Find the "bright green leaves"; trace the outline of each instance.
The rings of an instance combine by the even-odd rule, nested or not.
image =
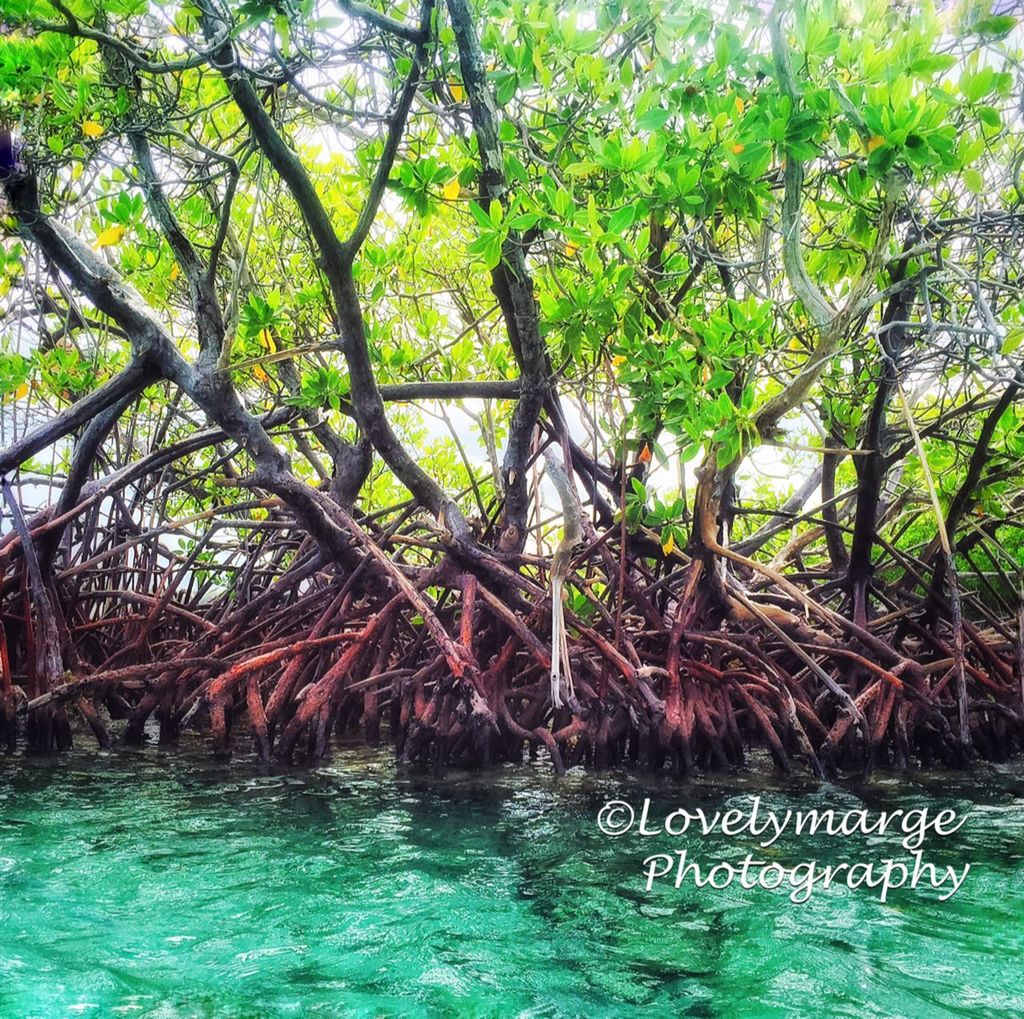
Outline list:
[[[1016,27],[1019,19],[1009,14],[994,14],[980,19],[973,24],[972,31],[981,36],[1000,38],[1006,36]]]
[[[23,262],[24,250],[22,243],[17,241],[7,244],[0,244],[0,298],[4,297],[13,285],[23,276],[24,270]]]
[[[27,384],[32,371],[32,362],[27,358],[19,354],[11,353],[0,353],[0,397],[6,398],[11,396],[18,398],[26,393],[28,388]]]
[[[250,293],[240,312],[240,335],[246,339],[259,339],[262,334],[276,332],[286,319],[281,309],[282,299],[281,291],[271,290],[265,297],[258,293]],[[265,337],[261,342],[262,347],[269,348],[271,342]]]
[[[313,409],[324,409],[329,408],[335,411],[339,411],[350,390],[348,375],[331,366],[320,366],[302,376],[300,396],[290,401],[295,404]]]
[[[634,531],[643,526],[659,532],[659,541],[664,555],[670,555],[674,549],[686,547],[687,536],[682,523],[686,509],[684,500],[678,497],[669,501],[664,501],[655,493],[649,493],[646,486],[635,476],[625,494],[625,514],[627,525]]]
[[[636,121],[636,126],[638,130],[648,132],[655,132],[664,128],[673,115],[672,111],[660,108],[654,108],[639,116]]]
[[[58,346],[48,351],[36,354],[35,359],[40,375],[41,385],[60,399],[69,402],[87,394],[97,385],[98,379],[95,365],[80,354],[78,350],[68,347]]]
[[[408,159],[400,164],[397,180],[391,181],[391,187],[402,196],[403,200],[422,217],[426,217],[436,210],[440,202],[453,200],[458,197],[458,190],[453,195],[448,189],[453,182],[460,185],[469,182],[461,179],[448,164],[433,156],[426,156],[416,159]]]
[[[278,23],[283,20],[287,24],[287,4],[278,0],[246,0],[237,6],[236,13],[240,20],[238,31],[242,31],[250,26],[272,21],[280,40],[290,39],[290,28],[284,28]]]
[[[104,7],[108,13],[120,17],[137,17],[145,14],[150,6],[149,0],[104,0]]]
[[[579,88],[607,89],[608,69],[606,60],[600,55],[602,32],[582,26],[575,10],[561,11],[548,3],[532,2],[519,5],[495,4],[483,22],[481,43],[484,50],[492,59],[491,80],[499,105],[506,105],[522,92],[550,89],[567,79]]]
[[[951,54],[929,53],[911,61],[908,66],[910,73],[924,79],[930,79],[937,75],[940,75],[954,67],[958,61],[957,57]]]
[[[94,355],[85,355],[65,340],[46,350],[35,349],[30,356],[8,351],[0,352],[0,397],[9,400],[21,400],[30,394],[57,405],[74,401],[86,395],[112,374],[124,366],[125,356],[123,350],[109,356],[97,351]]]
[[[0,122],[17,125],[23,142],[41,156],[46,146],[46,158],[74,155],[82,158],[90,142],[82,132],[82,123],[93,118],[96,102],[93,91],[98,75],[98,59],[95,45],[48,33],[36,33],[16,28],[12,30],[8,30],[0,39]]]
[[[778,99],[767,127],[767,137],[774,142],[789,156],[802,162],[812,159],[818,152],[816,138],[822,127],[821,121],[815,112],[805,109],[795,110],[790,96],[782,95]]]
[[[501,261],[502,249],[509,227],[504,221],[504,211],[500,202],[492,199],[486,212],[477,202],[470,203],[470,209],[479,229],[478,236],[468,247],[469,253],[480,257],[488,269],[494,269]]]
[[[1014,354],[1020,347],[1024,339],[1024,326],[1015,326],[1006,333],[1001,346],[1001,354],[1008,357]]]
[[[642,173],[650,170],[663,157],[664,151],[660,138],[646,140],[636,136],[625,138],[614,134],[603,137],[592,134],[588,140],[589,147],[596,167],[614,174]]]
[[[966,169],[963,173],[963,179],[966,186],[970,192],[976,195],[981,195],[985,189],[984,179],[981,173],[975,169]]]
[[[948,121],[948,110],[945,104],[933,102],[926,94],[909,95],[907,89],[894,87],[884,95],[888,102],[868,103],[863,111],[864,121],[873,139],[864,145],[868,152],[867,168],[870,173],[880,177],[897,161],[927,176],[933,176],[955,166],[954,149],[956,138],[956,126]],[[874,139],[881,141],[873,145]]]
[[[126,229],[130,228],[138,224],[142,216],[144,207],[144,200],[141,194],[122,191],[113,196],[102,199],[98,204],[98,210],[103,224],[120,226]]]
[[[617,239],[621,238],[637,218],[639,204],[628,204],[611,213],[608,222],[608,232]]]
[[[982,136],[989,139],[999,134],[1003,127],[1003,115],[998,104],[1012,94],[1013,78],[1010,73],[996,71],[989,63],[971,70],[965,70],[959,79],[959,91],[970,105],[982,128]],[[977,63],[972,60],[972,65]]]
[[[692,305],[684,315],[694,332],[685,338],[666,326],[659,335],[635,338],[619,347],[617,374],[619,383],[627,386],[632,406],[631,430],[638,434],[652,434],[661,429],[676,439],[682,460],[690,460],[712,447],[723,466],[757,443],[751,417],[757,392],[747,378],[752,359],[758,357],[773,344],[775,330],[774,305],[751,298],[741,302],[731,300],[708,316]]]
[[[835,53],[840,43],[840,33],[835,30],[841,19],[839,4],[827,1],[814,5],[800,1],[793,5],[794,22],[793,29],[798,49],[816,64]]]
[[[883,180],[894,166],[911,170],[918,179],[933,185],[965,166],[957,150],[978,126],[987,139],[1002,131],[1004,119],[999,100],[1008,94],[1011,79],[996,60],[983,60],[975,49],[978,40],[951,36],[947,31],[949,22],[926,10],[909,22],[878,0],[867,0],[860,15],[825,0],[820,5],[795,4],[791,49],[799,96],[796,110],[790,109],[785,96],[766,101],[771,117],[767,131],[782,155],[809,163],[830,152],[850,169],[843,187],[844,196],[859,202],[871,193],[870,179]],[[979,187],[976,174],[965,180],[970,190]]]
[[[995,71],[990,65],[986,65],[973,72],[965,72],[961,77],[959,83],[959,90],[969,102],[976,103],[988,95],[997,87],[998,79]]]
[[[153,268],[157,263],[161,244],[159,236],[148,227],[144,218],[144,200],[141,194],[118,189],[96,200],[96,215],[92,220],[92,243],[97,250],[109,249],[108,258],[117,258],[121,268],[128,273]]]
[[[648,510],[647,506],[648,494],[645,486],[639,478],[632,477],[629,489],[625,492],[625,511],[626,521],[631,530],[636,530],[645,522]]]

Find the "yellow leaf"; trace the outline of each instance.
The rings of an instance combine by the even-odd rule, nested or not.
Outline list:
[[[669,556],[676,547],[674,535],[670,532],[667,540],[663,542],[662,547],[663,555]]]
[[[97,237],[93,247],[97,248],[111,246],[120,242],[125,232],[125,226],[116,225],[103,230]]]
[[[82,123],[82,130],[85,135],[92,139],[98,139],[104,132],[104,127],[98,122],[91,120],[87,120]]]
[[[742,143],[735,143],[730,147],[730,151],[734,154],[739,154],[743,152],[746,146]]]
[[[458,178],[454,178],[444,185],[442,193],[445,200],[454,201],[459,197],[461,190]]]
[[[268,329],[265,328],[260,331],[259,338],[262,346],[271,353],[276,353],[277,350],[275,342],[271,333]]]
[[[177,263],[173,264],[169,273],[169,279],[172,281],[176,280],[180,277],[181,273],[180,267]]]
[[[615,355],[612,359],[613,366],[618,367],[626,363],[627,359],[625,355]]]
[[[873,135],[865,144],[866,150],[870,153],[885,144],[885,138],[879,135]]]
[[[744,102],[742,98],[737,96],[734,102],[734,107],[737,115],[742,115],[744,111],[745,106]]]
[[[571,242],[566,242],[565,247],[565,254],[567,257],[571,257],[575,255],[579,250],[579,246]]]
[[[454,101],[460,103],[464,101],[466,97],[466,92],[464,86],[460,83],[456,81],[450,81],[449,86],[452,97]]]
[[[262,382],[269,382],[270,380],[269,376],[260,364],[256,364],[253,369],[253,373],[258,380]]]
[[[14,396],[15,400],[20,400],[29,394],[29,387],[27,383],[22,383],[15,392]]]

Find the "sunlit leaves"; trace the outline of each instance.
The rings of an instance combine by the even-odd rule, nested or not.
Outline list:
[[[97,236],[94,245],[97,248],[109,247],[118,244],[122,239],[125,233],[125,227],[120,225],[115,225],[102,230]]]
[[[301,383],[301,395],[291,401],[297,405],[317,409],[329,408],[338,411],[348,394],[350,386],[347,375],[333,367],[319,367],[303,375]]]
[[[479,256],[488,269],[492,269],[498,265],[501,260],[503,243],[507,234],[508,225],[503,225],[504,212],[500,203],[495,200],[490,203],[487,212],[476,202],[471,202],[470,209],[479,229],[478,235],[468,248],[470,254]]]
[[[982,36],[1002,37],[1011,32],[1018,23],[1018,19],[1011,14],[995,14],[981,19],[973,25],[973,31]]]
[[[70,401],[83,395],[96,386],[98,379],[94,365],[82,357],[78,350],[63,346],[58,346],[51,350],[37,353],[36,360],[43,386],[64,401]]]
[[[431,155],[423,158],[403,161],[400,165],[397,181],[392,181],[392,187],[419,215],[426,216],[433,210],[439,196],[448,201],[452,201],[457,198],[461,189],[458,178],[454,176],[451,168]]]
[[[837,307],[849,293],[877,233],[879,210],[890,179],[909,182],[896,238],[940,218],[975,217],[1013,187],[1006,172],[1018,144],[1008,19],[980,12],[921,9],[913,19],[881,0],[852,5],[816,0],[787,7],[785,27],[797,84],[792,97],[781,87],[766,39],[765,8],[729,2],[713,11],[677,3],[481,2],[477,6],[487,76],[500,110],[505,183],[500,202],[481,201],[480,161],[455,42],[440,4],[437,37],[375,222],[353,270],[364,306],[366,332],[380,381],[516,376],[516,364],[489,277],[512,241],[524,244],[542,330],[559,382],[593,403],[598,425],[662,435],[688,461],[712,452],[725,464],[755,444],[750,423],[760,407],[805,365],[817,337],[780,264],[780,211],[786,166],[803,164],[802,221],[807,271]],[[141,74],[141,111],[180,226],[204,256],[214,244],[227,177],[224,158],[237,160],[239,180],[217,276],[236,367],[247,397],[276,398],[292,350],[303,404],[337,411],[348,393],[325,269],[285,187],[249,144],[247,130],[218,73],[197,68],[164,77]],[[15,31],[0,41],[0,114],[20,126],[56,207],[160,308],[185,353],[196,340],[184,279],[144,200],[137,175],[122,168],[133,118],[125,82],[106,72],[95,44]],[[379,165],[387,124],[411,61],[411,46],[381,37],[339,8],[270,0],[231,5],[238,57],[258,73],[261,101],[304,165],[340,238],[351,232]],[[153,22],[135,21],[145,5],[137,0],[101,3],[109,29],[144,42],[148,60],[170,59],[201,48],[194,6],[154,7]],[[827,401],[843,386],[860,395],[873,377],[844,361],[810,397],[851,443],[862,425],[855,399],[836,409]],[[1004,341],[1006,356],[1015,355],[1019,313],[1011,310]],[[441,473],[457,470],[444,450],[435,450]],[[493,425],[500,435],[510,405],[501,403]],[[948,275],[941,275],[934,300],[947,300]],[[925,274],[933,267],[922,257],[908,272]],[[22,278],[13,262],[0,287]],[[72,8],[84,19],[99,15],[83,4]],[[884,261],[872,288],[887,287]],[[414,17],[414,4],[403,4],[394,16]]]
[[[29,359],[19,354],[7,353],[0,353],[0,396],[7,398],[21,399],[28,391],[27,382],[31,373],[31,363]]]
[[[1010,356],[1016,352],[1024,341],[1024,326],[1017,326],[1009,330],[1003,340],[1001,347],[1001,353],[1005,356]]]

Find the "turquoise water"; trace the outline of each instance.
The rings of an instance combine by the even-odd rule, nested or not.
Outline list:
[[[397,774],[386,755],[355,748],[317,772],[269,770],[238,762],[222,766],[184,752],[76,753],[61,759],[0,759],[0,1017],[124,1016],[181,1017],[372,1016],[1021,1016],[1024,1008],[1024,770],[881,777],[843,787],[742,776],[688,783],[623,775],[551,777],[544,767],[502,770],[486,776]],[[885,905],[870,890],[832,886],[798,907],[782,891],[656,886],[648,894],[639,867],[645,855],[681,842],[601,835],[594,820],[605,799],[653,800],[657,809],[740,806],[759,788],[769,808],[950,806],[968,817],[958,834],[924,843],[928,860],[973,866],[961,890],[944,904],[930,888],[894,891]],[[899,852],[898,837],[785,837],[767,852],[781,863],[879,858]],[[754,846],[750,839],[711,836],[684,843],[703,859],[737,861]]]

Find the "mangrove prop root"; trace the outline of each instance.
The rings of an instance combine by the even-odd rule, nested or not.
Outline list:
[[[599,768],[626,761],[680,772],[742,766],[752,750],[763,750],[779,769],[867,768],[923,761],[965,764],[964,711],[973,754],[1002,759],[1024,744],[1021,620],[965,620],[958,608],[911,600],[866,625],[813,606],[813,591],[735,555],[694,557],[658,581],[655,599],[644,565],[617,554],[615,533],[584,550],[566,571],[565,587],[586,597],[565,611],[565,641],[576,694],[555,706],[549,689],[551,605],[542,574],[523,562],[525,583],[510,588],[508,561],[492,571],[486,557],[470,567],[442,557],[429,566],[411,567],[401,554],[403,535],[359,524],[365,560],[342,567],[306,553],[308,545],[281,527],[247,548],[245,598],[232,588],[198,584],[191,572],[196,557],[171,561],[158,542],[124,541],[122,533],[101,534],[84,512],[76,523],[77,553],[63,549],[46,578],[32,549],[29,524],[19,519],[17,536],[0,549],[0,748],[58,750],[71,746],[73,722],[105,748],[118,741],[175,740],[188,730],[205,734],[215,755],[254,752],[261,759],[318,761],[330,753],[332,736],[361,731],[369,743],[388,738],[403,761],[476,767],[541,754],[559,774],[576,764]],[[724,585],[719,564],[727,558],[732,570]]]

